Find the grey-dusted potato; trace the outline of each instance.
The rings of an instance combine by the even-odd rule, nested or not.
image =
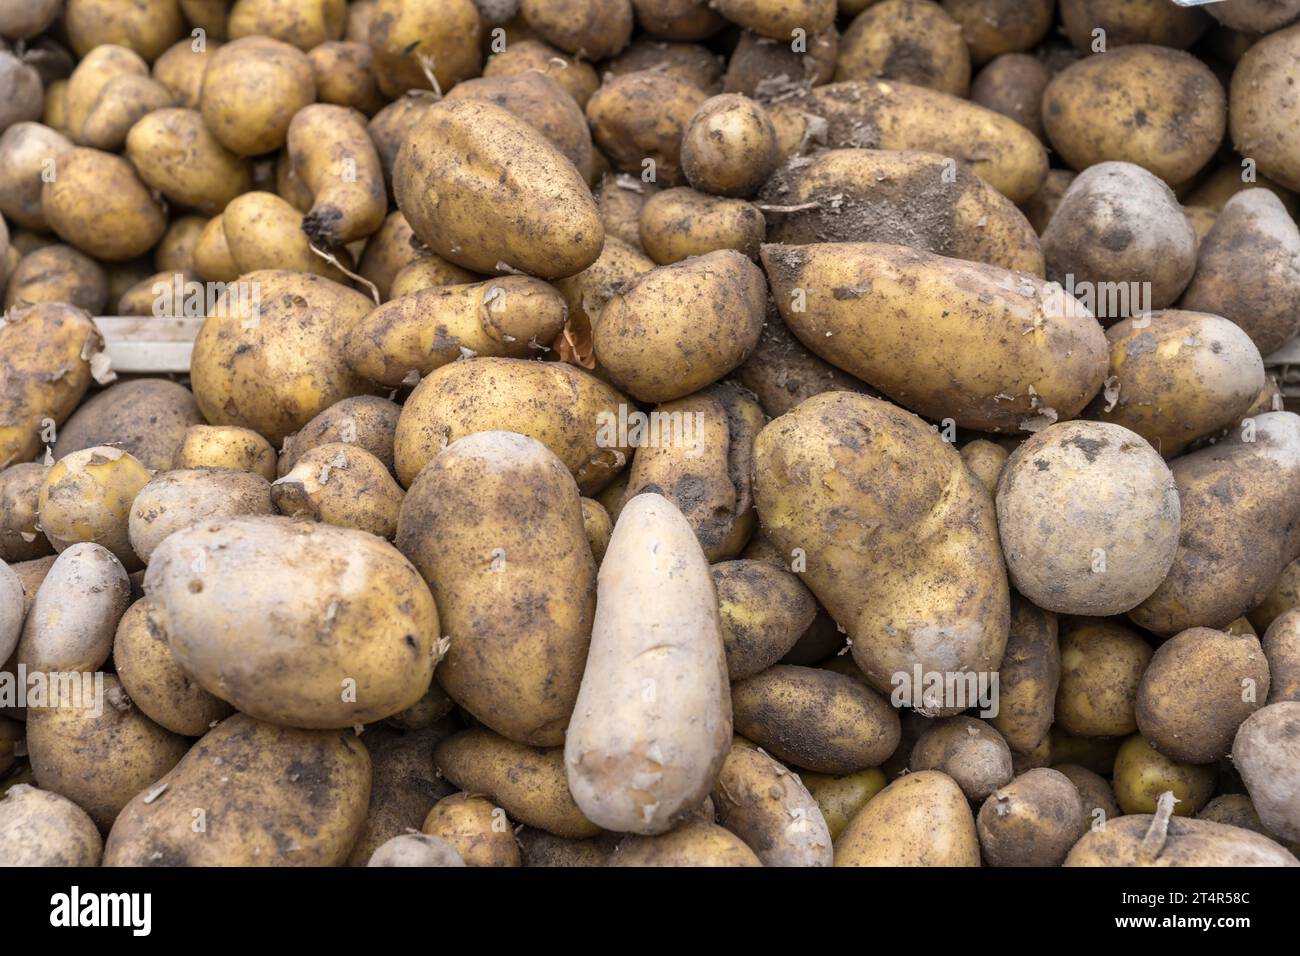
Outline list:
[[[778,158],[775,129],[763,106],[748,97],[733,93],[726,93],[705,100],[690,118],[683,132],[680,147],[681,170],[691,186],[702,192],[720,196],[743,197],[753,195],[776,168]]]
[[[1013,778],[1012,753],[1003,737],[988,723],[968,716],[959,716],[933,722],[921,733],[912,749],[908,765],[911,771],[939,770],[955,780],[969,800],[980,802],[996,789],[1006,785]]]
[[[316,92],[311,62],[303,52],[287,44],[266,36],[249,36],[224,44],[213,52],[204,76],[200,108],[205,125],[228,150],[240,156],[254,156],[271,152],[285,145],[290,122],[297,112],[314,101]]]
[[[990,794],[982,805],[977,818],[977,828],[984,857],[992,866],[1019,866],[1042,867],[1059,866],[1087,827],[1080,792],[1068,777],[1050,768],[1031,769]]]
[[[396,835],[378,847],[365,863],[369,867],[463,867],[467,865],[453,845],[443,838],[420,833]]]
[[[720,250],[729,249],[739,252],[751,259],[757,259],[766,231],[764,216],[755,205],[742,200],[722,198],[683,187],[658,191],[643,206],[639,226],[641,245],[656,264],[665,265]]]
[[[1300,332],[1300,230],[1278,197],[1266,189],[1254,188],[1236,194],[1225,205],[1200,248],[1196,272],[1182,299],[1182,308],[1224,316],[1246,332],[1264,356],[1268,356]]]
[[[989,722],[1003,737],[1012,751],[1021,754],[1029,754],[1047,737],[1054,718],[1055,700],[1060,681],[1061,663],[1056,615],[1040,608],[1014,593],[1011,599],[1011,611],[1009,637],[999,672],[998,712],[989,718]]]
[[[483,21],[471,0],[377,0],[371,20],[367,41],[374,52],[373,71],[385,96],[396,97],[410,89],[431,89],[430,73],[441,91],[450,90],[458,81],[478,75],[482,64],[481,43]]]
[[[489,274],[515,270],[549,279],[576,274],[591,264],[600,254],[604,233],[596,205],[579,171],[539,131],[501,106],[485,101],[470,99],[440,103],[426,111],[399,152],[393,175],[397,203],[417,237],[441,257],[473,271]]]
[[[73,148],[71,141],[61,133],[37,122],[22,122],[9,126],[0,136],[0,213],[12,224],[28,229],[46,231],[48,227],[41,204],[42,176],[50,171],[57,173],[58,159]]]
[[[58,794],[26,784],[19,784],[8,789],[0,803],[0,867],[94,867],[99,865],[103,849],[103,840],[93,820],[74,802]]]
[[[193,109],[155,109],[134,124],[125,138],[127,155],[146,184],[178,204],[195,209],[208,216],[220,212],[230,200],[250,189],[252,184],[251,164],[224,147],[208,130],[200,113]]]
[[[683,822],[669,831],[656,835],[630,835],[621,840],[605,865],[615,867],[754,867],[763,865],[752,849],[745,844],[740,837],[720,826],[704,820],[692,819]]]
[[[1056,725],[1069,733],[1085,737],[1114,737],[1133,733],[1137,728],[1135,709],[1140,680],[1153,654],[1152,648],[1138,632],[1116,621],[1081,621],[1069,623],[1063,630],[1060,639],[1061,671],[1055,709]]]
[[[107,661],[111,652],[114,632],[130,601],[130,583],[122,564],[106,549],[96,544],[77,543],[63,551],[43,579],[26,616],[15,659],[33,672],[96,671]]]
[[[1230,793],[1217,796],[1210,800],[1195,818],[1249,830],[1275,840],[1278,840],[1262,823],[1250,797],[1244,793]]]
[[[760,191],[761,208],[772,210],[768,241],[795,245],[857,241],[868,236],[874,242],[907,246],[952,258],[981,262],[1043,277],[1044,259],[1031,224],[1013,204],[975,174],[939,154],[911,150],[891,151],[854,148],[823,151],[803,162],[785,167]]]
[[[1043,123],[1051,144],[1067,164],[1078,171],[1106,161],[1123,161],[1140,165],[1173,187],[1191,180],[1212,158],[1223,137],[1227,119],[1227,101],[1222,87],[1209,68],[1190,54],[1161,46],[1137,44],[1082,59],[1054,76],[1043,96]]]
[[[205,689],[251,716],[286,725],[316,728],[348,727],[396,714],[423,697],[438,658],[438,612],[415,567],[385,541],[360,531],[278,517],[255,516],[213,519],[172,534],[154,552],[143,582],[152,621],[165,635],[180,666]]]
[[[165,232],[167,221],[162,204],[153,196],[126,159],[93,149],[76,148],[59,158],[56,178],[44,183],[42,190],[42,205],[49,227],[67,242],[98,259],[119,262],[141,255],[155,245]]]
[[[71,246],[54,244],[41,247],[23,256],[10,274],[4,297],[5,308],[37,303],[61,303],[98,315],[103,310],[108,300],[107,276],[101,265]]]
[[[648,70],[655,70],[678,76],[693,83],[706,92],[715,93],[720,90],[725,60],[701,43],[660,41],[643,35],[634,40],[621,54],[602,65],[603,71],[617,75]]]
[[[149,622],[147,597],[132,604],[118,622],[112,646],[112,655],[117,675],[133,704],[152,720],[167,730],[188,737],[199,737],[233,712],[230,705],[199,687],[178,665],[162,633]]]
[[[758,744],[781,760],[801,768],[828,774],[849,774],[883,763],[898,745],[900,732],[897,714],[885,699],[860,681],[827,670],[779,664],[732,686],[732,702],[736,732]]]
[[[938,4],[927,0],[884,0],[868,7],[856,16],[841,37],[835,75],[836,81],[880,79],[902,81],[964,98],[969,90],[971,72],[970,51],[962,34],[962,25]],[[804,25],[810,33],[819,27]]]
[[[1297,128],[1297,105],[1288,94],[1297,82],[1296,54],[1300,47],[1300,25],[1293,25],[1264,37],[1250,47],[1241,58],[1232,74],[1230,104],[1231,139],[1239,155],[1255,160],[1260,173],[1293,190],[1300,190],[1300,132]]]
[[[749,747],[733,745],[713,789],[712,798],[721,825],[744,840],[765,866],[831,866],[833,862],[832,838],[820,807],[798,777],[762,751]]]
[[[0,50],[0,132],[20,122],[30,122],[42,119],[42,95],[43,83],[40,73],[33,67],[8,50]]]
[[[1089,409],[1090,416],[1120,425],[1142,436],[1161,454],[1171,459],[1196,440],[1237,424],[1250,410],[1265,384],[1264,366],[1259,351],[1240,327],[1222,317],[1201,312],[1169,310],[1123,320],[1107,329],[1111,365],[1106,387]]]
[[[422,380],[403,405],[394,437],[394,461],[398,480],[408,488],[422,468],[451,442],[478,431],[511,430],[537,439],[553,451],[573,474],[583,495],[599,491],[626,465],[630,449],[615,436],[611,444],[602,445],[599,437],[617,429],[620,405],[628,406],[628,399],[601,380],[565,363],[543,363],[503,358],[474,358],[444,366]]]
[[[1291,534],[1281,531],[1295,521],[1300,500],[1300,418],[1289,412],[1266,412],[1253,417],[1216,444],[1176,459],[1171,465],[1182,507],[1180,542],[1170,572],[1151,596],[1129,613],[1133,622],[1157,634],[1169,635],[1193,626],[1223,627],[1263,601],[1286,565],[1297,556]]]
[[[24,626],[24,616],[26,611],[24,588],[21,580],[5,561],[0,560],[0,658],[8,661],[18,645]]]
[[[356,445],[379,459],[389,470],[393,471],[393,447],[394,435],[401,408],[393,402],[376,396],[357,396],[340,400],[318,414],[297,432],[286,438],[278,462],[279,474],[287,474],[302,454],[320,445],[335,442]]]
[[[468,867],[517,867],[521,865],[520,851],[513,834],[514,826],[502,808],[496,807],[488,800],[480,796],[459,792],[443,798],[431,809],[422,827],[423,833],[444,839],[457,850]]]
[[[1240,724],[1265,703],[1270,687],[1270,669],[1258,639],[1252,634],[1233,634],[1198,626],[1175,635],[1158,647],[1143,674],[1136,701],[1136,716],[1140,733],[1153,747],[1174,760],[1198,764],[1211,763],[1227,756]]]
[[[812,624],[817,614],[817,602],[796,575],[765,562],[750,560],[732,560],[712,565],[711,570],[717,595],[730,680],[737,681],[755,675],[780,661],[795,645]]]
[[[1156,811],[1161,794],[1172,792],[1177,801],[1174,813],[1181,816],[1194,816],[1208,801],[1215,791],[1217,780],[1217,766],[1185,763],[1172,760],[1153,748],[1141,735],[1135,734],[1123,742],[1116,755],[1113,771],[1113,786],[1117,801],[1124,814],[1152,813]]]
[[[1243,780],[1263,824],[1272,832],[1289,841],[1300,841],[1300,702],[1283,701],[1263,707],[1241,724],[1232,745],[1233,763]]]
[[[519,7],[524,23],[544,40],[565,51],[592,61],[606,60],[622,51],[630,41],[633,28],[633,9],[630,0],[523,0]]]
[[[340,865],[346,859],[363,823],[371,780],[371,761],[364,745],[352,731],[316,731],[279,727],[237,713],[204,736],[158,784],[143,790],[124,808],[105,843],[105,866],[307,866]],[[195,828],[194,808],[203,808],[205,828]]]
[[[723,82],[724,92],[741,94],[759,100],[797,88],[826,84],[833,78],[840,37],[838,32],[832,24],[824,30],[807,36],[804,51],[796,52],[790,43],[761,36],[749,30],[742,30],[739,41],[729,57]]]
[[[1245,829],[1204,820],[1169,817],[1167,811],[1153,815],[1147,813],[1126,816],[1088,833],[1072,848],[1063,865],[1073,867],[1090,866],[1113,867],[1177,867],[1296,866],[1300,864],[1290,852],[1266,837]]]
[[[573,839],[556,836],[545,831],[521,825],[515,836],[521,848],[522,863],[526,867],[605,867],[617,843],[617,835],[606,833],[596,837],[581,839]]]
[[[312,64],[318,102],[334,104],[355,109],[368,117],[374,115],[387,102],[379,90],[377,80],[373,71],[373,52],[366,42],[329,41],[318,45],[307,52]]]
[[[368,532],[383,538],[391,538],[396,532],[399,511],[404,493],[382,462],[370,453],[354,445],[337,442],[314,447],[298,457],[293,467],[271,485],[270,496],[278,513]]]
[[[975,821],[965,794],[952,778],[938,771],[920,771],[905,775],[892,783],[863,806],[836,840],[834,866],[980,866],[980,850]]]
[[[163,471],[154,476],[136,495],[130,509],[128,528],[131,545],[137,556],[147,564],[158,546],[170,535],[195,523],[211,519],[248,515],[274,515],[272,488],[263,476],[242,470],[200,468]]]
[[[542,749],[515,742],[485,729],[471,729],[444,739],[434,748],[434,762],[445,778],[465,792],[484,795],[504,809],[512,820],[567,838],[587,838],[601,833],[600,828],[583,816],[568,789],[563,753],[560,747]]]
[[[665,186],[682,185],[683,179],[681,152],[683,135],[691,119],[707,99],[706,94],[687,80],[654,71],[643,71],[609,77],[587,102],[586,113],[595,143],[620,171],[644,177]]]
[[[556,746],[562,743],[582,678],[594,608],[596,568],[585,534],[577,485],[561,460],[537,439],[511,432],[484,431],[457,440],[438,453],[412,484],[402,505],[397,530],[397,547],[414,562],[433,589],[443,632],[451,641],[437,678],[448,694],[485,724],[508,738],[537,746]]]
[[[1135,44],[1151,44],[1185,50],[1202,34],[1210,23],[1203,11],[1194,7],[1176,5],[1165,0],[1061,0],[1061,15],[1064,28],[1075,48],[1085,54],[1099,52],[1095,46],[1100,30],[1104,38],[1105,49]]]
[[[1267,700],[1268,705],[1283,701],[1300,701],[1300,610],[1290,609],[1274,619],[1260,640],[1263,652],[1267,661],[1270,678],[1270,688]]]
[[[1091,770],[1076,764],[1056,763],[1051,767],[1066,777],[1075,785],[1081,798],[1085,825],[1089,828],[1096,828],[1119,816],[1120,812],[1111,784],[1106,778]]]
[[[11,39],[20,40],[32,39],[45,31],[63,12],[64,3],[60,0],[10,0],[0,5],[0,35]]]
[[[140,562],[130,546],[128,528],[130,508],[135,496],[151,478],[151,472],[139,460],[115,447],[96,446],[69,454],[51,466],[41,489],[39,500],[41,528],[58,552],[77,542],[96,542],[109,550],[130,570],[138,569]]]
[[[1101,162],[1080,173],[1071,183],[1041,238],[1049,278],[1068,288],[1098,289],[1090,309],[1106,325],[1129,314],[1169,307],[1179,298],[1198,266],[1195,234],[1170,187],[1142,167],[1130,162]],[[1114,302],[1102,300],[1101,291],[1113,282],[1134,291]],[[1118,303],[1118,315],[1112,311]]]
[[[793,336],[774,306],[769,305],[759,342],[748,358],[735,372],[736,380],[756,395],[765,413],[770,417],[782,416],[805,399],[821,392],[839,390],[872,393],[870,387],[815,355]]]
[[[68,798],[86,811],[102,831],[107,831],[132,798],[158,781],[185,755],[191,741],[160,727],[134,707],[114,675],[84,672],[79,682],[61,683],[58,699],[45,707],[27,708],[27,746],[37,785]]]
[[[1179,540],[1181,508],[1174,477],[1158,453],[1136,433],[1111,423],[1079,421],[1053,424],[1031,436],[1010,456],[999,479],[996,494],[999,534],[1013,587],[1037,605],[1053,612],[1101,617],[1123,613],[1137,606],[1160,585],[1174,560]]]
[[[53,552],[53,546],[39,529],[39,494],[48,470],[46,465],[35,463],[22,463],[0,470],[0,560],[11,563],[28,561]]]
[[[586,667],[565,740],[565,760],[570,790],[586,818],[607,829],[644,834],[664,833],[705,799],[725,759],[732,736],[731,699],[716,595],[704,554],[689,523],[667,498],[643,493],[623,506],[601,567],[596,612]]]
[[[185,430],[170,467],[174,469],[216,468],[246,471],[270,480],[276,478],[276,454],[268,441],[253,430],[231,426],[212,426],[199,424]]]
[[[187,430],[204,422],[191,392],[183,386],[169,380],[142,378],[115,383],[83,403],[58,431],[52,453],[56,460],[94,446],[110,445],[132,455],[151,471],[162,471],[170,468]]]

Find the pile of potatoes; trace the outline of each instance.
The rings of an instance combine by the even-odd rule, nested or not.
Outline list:
[[[1300,0],[1231,0],[1202,7],[1138,0],[0,0],[0,865],[741,866],[1296,866],[1300,837],[1300,430],[1264,360],[1300,332]],[[98,316],[199,323],[189,374],[118,375]]]

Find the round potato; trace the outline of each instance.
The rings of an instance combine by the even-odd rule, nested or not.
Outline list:
[[[962,25],[937,3],[926,0],[884,0],[872,4],[855,17],[841,38],[835,73],[836,81],[877,79],[896,80],[962,97],[969,92],[971,69],[970,51],[963,36]],[[804,24],[810,33],[815,27]]]
[[[92,542],[102,545],[130,570],[137,570],[141,563],[129,544],[128,522],[132,500],[151,478],[150,470],[133,456],[115,447],[96,446],[66,455],[51,467],[40,492],[39,503],[42,530],[58,552],[77,542]]]
[[[1180,816],[1195,816],[1214,793],[1217,774],[1215,765],[1199,765],[1174,761],[1157,752],[1141,735],[1134,734],[1124,742],[1117,753],[1114,768],[1113,785],[1117,801],[1124,814],[1154,813],[1161,794],[1171,791],[1176,801],[1173,813]]]
[[[184,432],[170,467],[174,469],[219,468],[250,472],[269,480],[276,478],[276,455],[270,444],[254,430],[229,426],[212,426],[199,424],[191,426]]]
[[[278,462],[279,475],[287,474],[301,454],[321,445],[334,442],[356,445],[379,459],[391,473],[393,469],[393,447],[395,430],[401,409],[394,402],[375,396],[357,396],[339,401],[317,415],[297,432],[286,438]]]
[[[952,778],[938,771],[920,771],[907,774],[888,786],[863,806],[835,841],[834,866],[980,866],[980,849],[975,820],[965,794]]]
[[[1060,640],[1061,671],[1055,711],[1057,725],[1068,733],[1085,737],[1112,737],[1130,734],[1137,730],[1136,700],[1141,678],[1153,654],[1152,648],[1139,633],[1115,621],[1077,621],[1064,629]]]
[[[1013,778],[1012,756],[1006,742],[992,726],[972,717],[958,716],[933,722],[923,730],[912,748],[908,766],[912,772],[933,770],[942,771],[954,780],[971,801],[981,802],[998,788],[1007,785]]]
[[[59,430],[52,452],[56,460],[94,446],[110,445],[131,455],[152,471],[162,471],[170,468],[187,430],[203,422],[192,393],[182,385],[163,379],[142,378],[125,381],[112,385],[85,402]]]
[[[977,64],[986,62],[998,56],[1032,48],[1042,40],[1052,26],[1055,5],[1051,0],[942,0],[943,9],[959,23],[973,61]]]
[[[1232,140],[1238,154],[1256,160],[1259,172],[1292,190],[1300,190],[1300,132],[1297,128],[1297,105],[1287,94],[1297,82],[1296,53],[1300,48],[1300,24],[1270,34],[1251,46],[1241,58],[1232,74],[1230,110]]]
[[[422,829],[424,834],[441,838],[452,845],[469,867],[517,867],[521,865],[520,851],[513,834],[513,825],[503,810],[482,797],[463,793],[455,793],[440,800],[429,812]]]
[[[170,470],[157,474],[136,495],[130,509],[128,528],[131,545],[137,556],[147,564],[158,546],[170,535],[192,524],[214,518],[273,514],[272,489],[263,476],[242,470],[201,468],[194,470]]]
[[[382,461],[363,449],[344,443],[329,443],[312,448],[298,457],[293,467],[274,482],[269,490],[277,512],[291,517],[304,518],[368,532],[382,538],[391,538],[396,532],[399,511],[404,493]]]
[[[721,196],[740,197],[753,195],[775,169],[778,160],[775,129],[763,106],[745,96],[728,92],[706,100],[689,119],[682,135],[680,154],[682,171],[690,185],[699,191]]]
[[[218,213],[236,196],[250,190],[252,183],[251,164],[224,147],[208,130],[200,113],[193,109],[157,109],[135,123],[126,137],[126,154],[145,183],[173,201],[207,215]]]
[[[1085,830],[1084,807],[1079,791],[1068,777],[1053,769],[1039,768],[1030,770],[993,792],[982,805],[977,818],[977,828],[984,857],[994,866],[1021,866],[1040,867],[1059,866]]]
[[[70,246],[56,243],[38,248],[22,256],[10,274],[4,297],[5,308],[41,303],[63,303],[98,315],[108,302],[108,275],[99,263]]]
[[[1097,829],[1121,814],[1110,783],[1106,778],[1084,767],[1073,764],[1054,764],[1052,768],[1068,778],[1076,787],[1082,799],[1084,821],[1089,829]]]
[[[91,817],[72,801],[58,794],[25,784],[19,784],[8,789],[0,803],[0,865],[7,867],[98,867],[102,855],[103,840]]]
[[[290,45],[266,36],[249,36],[222,45],[212,53],[204,78],[199,107],[205,126],[225,148],[239,156],[256,156],[276,150],[285,145],[291,119],[298,111],[315,100],[316,92],[311,62],[303,52]]]
[[[450,90],[458,81],[478,75],[482,64],[481,52],[482,20],[472,0],[376,0],[367,38],[374,55],[373,70],[383,94],[394,98],[411,89]]]
[[[588,100],[586,112],[595,143],[620,171],[638,176],[643,180],[667,186],[682,185],[684,179],[681,156],[683,135],[692,118],[708,98],[706,94],[687,80],[655,71],[642,71],[610,77]]]
[[[720,772],[712,797],[720,824],[744,840],[766,866],[832,866],[833,850],[830,832],[819,806],[797,776],[762,751],[749,747],[733,746]]]

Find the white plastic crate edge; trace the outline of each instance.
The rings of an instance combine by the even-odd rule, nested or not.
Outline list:
[[[188,374],[194,340],[203,322],[203,317],[104,316],[93,319],[104,338],[111,369],[118,374],[151,373]]]

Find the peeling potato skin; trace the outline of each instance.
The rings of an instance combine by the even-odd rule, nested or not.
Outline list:
[[[1004,738],[1014,753],[1029,754],[1048,736],[1052,722],[1061,669],[1057,616],[1036,606],[1021,596],[1012,594],[1009,638],[999,671],[999,713],[988,720]]]
[[[414,562],[433,589],[444,633],[451,641],[437,678],[448,694],[485,724],[508,738],[536,746],[561,745],[582,679],[594,612],[596,569],[584,529],[578,490],[565,465],[539,441],[514,433],[492,431],[475,433],[451,444],[422,471],[403,502],[396,539],[398,548]]]
[[[420,700],[430,683],[436,661],[439,615],[415,567],[387,542],[362,532],[279,517],[254,516],[213,519],[171,535],[154,551],[144,582],[152,625],[164,633],[179,665],[202,687],[251,716],[290,726],[324,729],[350,727],[396,714]]]
[[[1053,769],[1037,768],[1022,774],[990,795],[979,810],[977,827],[984,856],[992,866],[1012,866],[1049,867],[1061,865],[1072,847],[1087,829],[1079,790],[1068,778]]]
[[[504,809],[511,819],[564,838],[579,839],[597,836],[602,830],[583,815],[568,789],[562,748],[538,748],[519,743],[485,729],[471,729],[444,739],[435,747],[433,760],[446,779],[466,792],[484,795]]]
[[[1075,417],[1102,387],[1109,357],[1103,330],[1086,310],[1063,291],[1034,277],[897,246],[871,243],[833,243],[798,246],[765,245],[761,256],[773,297],[787,325],[810,350],[918,413],[981,431],[1016,433],[1025,423],[1050,418],[1048,408],[1060,419]],[[924,341],[918,340],[918,326],[930,330]]]
[[[781,660],[813,623],[817,612],[817,602],[796,575],[760,561],[735,560],[713,564],[711,570],[718,599],[728,663],[729,678],[734,682],[757,674]]]
[[[1168,825],[1168,838],[1155,854],[1143,851],[1144,840],[1153,820],[1150,814],[1136,814],[1109,821],[1105,829],[1088,832],[1072,849],[1063,865],[1069,867],[1179,867],[1296,866],[1300,864],[1290,852],[1266,837],[1238,827],[1215,823],[1207,820],[1171,819]]]
[[[956,781],[966,796],[973,801],[982,801],[997,788],[1007,785],[1013,778],[1012,755],[1006,742],[990,724],[972,717],[958,716],[930,722],[921,732],[911,750],[908,766],[912,772],[934,770],[942,771]]]
[[[1105,161],[1126,161],[1142,166],[1173,187],[1191,180],[1213,156],[1223,137],[1227,120],[1227,100],[1222,87],[1209,68],[1187,52],[1140,43],[1082,59],[1053,77],[1043,96],[1043,120],[1048,139],[1064,161],[1078,171]]]
[[[1054,0],[943,0],[942,5],[945,11],[960,24],[973,61],[977,64],[986,62],[1004,54],[1031,49],[1041,41],[1051,28],[1055,10]]]
[[[954,866],[975,867],[980,865],[980,850],[975,821],[966,798],[954,780],[939,771],[920,771],[902,776],[869,801],[852,819],[835,843],[834,866],[884,867],[889,866]]]
[[[478,75],[482,64],[481,43],[483,21],[471,0],[377,0],[368,32],[368,42],[374,53],[373,71],[385,96],[396,97],[410,89],[430,89],[430,84],[421,65],[421,57],[428,58],[433,72],[442,91],[448,91],[459,81]]]
[[[885,0],[870,6],[857,15],[842,36],[836,66],[835,81],[879,79],[907,82],[964,98],[969,90],[971,72],[970,51],[962,34],[962,25],[936,3],[913,0]]]
[[[1136,734],[1124,741],[1117,754],[1113,770],[1113,786],[1117,801],[1124,815],[1156,812],[1159,795],[1170,790],[1177,800],[1173,814],[1185,817],[1195,816],[1215,792],[1217,781],[1217,768],[1213,765],[1199,765],[1174,761],[1155,750],[1145,738]]]
[[[838,30],[833,26],[807,37],[807,51],[801,54],[794,53],[789,44],[761,36],[748,30],[742,30],[739,41],[728,60],[723,85],[725,92],[742,94],[760,100],[768,90],[778,86],[782,91],[791,84],[814,86],[829,83],[833,77],[840,39]]]
[[[103,849],[103,840],[91,818],[72,801],[57,794],[28,785],[22,785],[9,788],[0,804],[0,867],[94,867],[99,865]]]
[[[10,564],[32,560],[54,552],[53,546],[39,529],[39,493],[48,472],[48,467],[38,463],[19,463],[0,470],[0,559]]]
[[[757,259],[766,231],[765,218],[757,207],[743,200],[722,198],[681,187],[656,192],[643,206],[639,227],[642,247],[657,264],[665,265],[720,250],[729,249],[739,252],[752,260]]]
[[[1110,351],[1109,384],[1087,409],[1086,416],[1120,425],[1142,436],[1166,458],[1173,458],[1196,440],[1237,424],[1250,410],[1265,383],[1265,369],[1259,351],[1239,326],[1217,315],[1183,310],[1167,310],[1151,314],[1149,323],[1127,318],[1111,326],[1106,333]],[[1119,392],[1113,406],[1110,398],[1115,388]]]
[[[758,856],[739,837],[721,826],[703,820],[690,820],[665,833],[650,836],[628,835],[619,842],[606,864],[612,867],[758,867],[763,865]]]
[[[354,444],[378,458],[391,473],[394,469],[394,437],[401,409],[396,403],[377,396],[357,396],[339,401],[319,413],[297,432],[286,438],[278,462],[278,475],[285,475],[296,464],[298,457],[314,447],[331,442]]]
[[[371,760],[362,741],[350,730],[317,731],[278,727],[237,713],[200,739],[170,773],[129,802],[110,833],[105,847],[104,866],[338,866],[346,860],[365,818],[371,779]],[[205,809],[206,832],[193,832],[193,808]],[[149,797],[165,782],[167,789],[149,801]]]
[[[745,362],[734,373],[735,380],[756,395],[765,413],[773,418],[787,413],[803,400],[826,391],[846,391],[877,395],[871,387],[823,360],[809,351],[792,334],[773,304],[769,303],[766,318],[758,344]]]
[[[459,792],[442,799],[431,809],[421,829],[427,835],[440,837],[450,843],[460,854],[468,867],[518,867],[522,865],[520,850],[513,833],[514,827],[502,810],[483,797]]]
[[[1300,610],[1292,609],[1277,617],[1270,625],[1261,640],[1262,649],[1267,660],[1271,682],[1267,701],[1269,705],[1282,701],[1300,701]]]
[[[370,236],[382,226],[388,211],[385,182],[378,154],[369,136],[365,115],[349,107],[321,103],[305,106],[296,113],[288,126],[286,147],[293,171],[312,197],[311,209],[303,217],[302,228],[315,245],[327,249]],[[351,170],[352,176],[339,175],[344,168]]]
[[[643,159],[653,159],[655,168],[655,181],[666,186],[683,185],[680,153],[682,138],[691,118],[707,98],[705,93],[688,81],[656,72],[641,71],[612,77],[593,93],[586,106],[586,114],[596,144],[619,170],[639,177],[643,171]]]
[[[1045,264],[1036,233],[1020,210],[978,176],[960,167],[950,173],[946,156],[914,150],[899,151],[842,149],[820,152],[806,163],[783,169],[766,184],[758,199],[765,205],[798,207],[815,202],[818,207],[790,213],[773,213],[768,242],[793,245],[856,242],[861,236],[870,236],[873,242],[902,245],[951,258],[974,261],[1044,277]]]
[[[764,866],[829,867],[833,862],[832,839],[819,805],[796,775],[759,749],[734,745],[722,768],[711,796],[721,825],[741,838],[759,858]]]
[[[633,9],[630,0],[594,0],[588,3],[577,0],[523,0],[520,10],[524,22],[545,40],[564,51],[594,61],[610,59],[628,46],[633,30]]]
[[[82,404],[59,431],[52,451],[56,460],[83,449],[110,443],[138,459],[148,468],[155,471],[166,470],[170,467],[187,428],[202,424],[203,420],[192,393],[182,385],[163,379],[134,379],[112,385]]]
[[[273,515],[272,489],[264,476],[241,470],[205,469],[169,470],[158,473],[136,493],[131,506],[128,527],[132,549],[147,564],[156,548],[171,534],[199,521],[241,515]]]
[[[1239,154],[1256,159],[1259,172],[1291,190],[1300,190],[1300,135],[1297,131],[1296,106],[1288,95],[1297,82],[1296,54],[1300,47],[1300,25],[1294,25],[1270,34],[1251,46],[1241,58],[1233,73],[1230,88],[1230,106],[1231,138]]]
[[[924,672],[995,671],[1003,657],[1009,626],[1009,598],[991,498],[961,461],[959,455],[918,418],[887,403],[843,391],[814,396],[763,429],[754,445],[755,499],[762,527],[782,555],[801,547],[807,555],[806,584],[851,638],[853,657],[877,692],[892,693],[894,674],[921,666]],[[959,577],[963,587],[950,586]]]

